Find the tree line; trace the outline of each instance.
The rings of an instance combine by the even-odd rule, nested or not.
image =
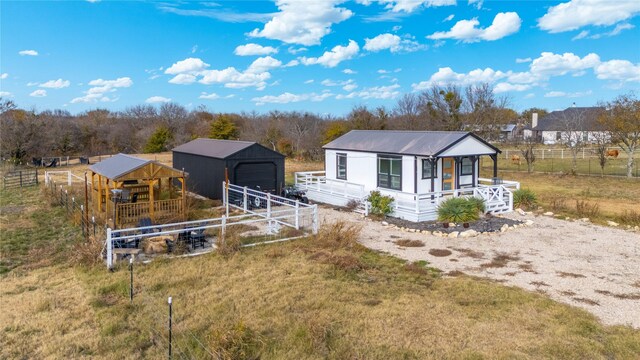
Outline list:
[[[471,130],[486,139],[497,141],[502,125],[517,123],[524,125],[530,121],[532,112],[537,112],[541,118],[548,112],[544,109],[532,108],[519,113],[511,109],[509,97],[496,95],[489,84],[479,84],[463,88],[455,86],[434,86],[424,92],[404,94],[392,108],[381,107],[373,108],[362,105],[353,107],[347,115],[339,117],[294,111],[215,113],[202,106],[190,111],[178,104],[166,103],[159,106],[137,105],[118,111],[95,109],[74,115],[64,110],[49,110],[39,111],[22,109],[10,100],[0,98],[0,155],[4,160],[25,164],[35,157],[64,156],[91,156],[118,153],[151,153],[167,151],[178,145],[199,137],[255,141],[290,157],[317,160],[322,158],[321,146],[351,130]]]

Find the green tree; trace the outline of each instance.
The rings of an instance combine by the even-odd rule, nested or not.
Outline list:
[[[344,121],[332,121],[326,128],[324,132],[323,140],[323,144],[326,144],[345,134],[350,130],[348,124]]]
[[[237,139],[239,135],[239,131],[234,121],[227,115],[221,113],[211,124],[209,138],[216,139],[221,139],[226,140],[233,139]]]
[[[173,139],[173,135],[167,126],[161,125],[156,130],[150,138],[143,149],[144,153],[156,153],[160,152],[167,151],[169,142]]]
[[[633,177],[634,157],[636,149],[640,148],[640,100],[638,100],[633,92],[621,95],[612,101],[605,104],[605,109],[600,115],[599,120],[606,130],[610,132],[612,142],[619,145],[623,151],[627,154],[627,177]]]

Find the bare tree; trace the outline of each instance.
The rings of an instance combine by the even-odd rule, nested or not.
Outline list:
[[[638,100],[633,92],[621,95],[610,102],[606,103],[606,110],[602,112],[599,119],[601,124],[611,133],[613,143],[617,143],[627,155],[627,177],[633,177],[634,156],[635,152],[640,146],[640,100]]]
[[[601,168],[601,176],[604,176],[604,171],[608,158],[607,149],[610,144],[611,135],[607,132],[594,132],[593,136],[595,141],[595,152],[597,156],[599,165]]]
[[[523,138],[519,140],[516,144],[517,148],[519,149],[522,156],[525,160],[527,164],[527,170],[529,173],[533,172],[535,163],[537,159],[535,153],[535,149],[538,144],[535,138],[531,137],[527,138]]]
[[[588,132],[585,126],[587,112],[582,108],[572,108],[562,112],[558,120],[561,131],[561,142],[569,149],[572,156],[572,162],[571,173],[575,175],[577,172],[577,158],[579,151],[583,149],[587,140]]]

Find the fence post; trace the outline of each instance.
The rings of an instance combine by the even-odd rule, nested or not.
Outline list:
[[[247,203],[248,198],[247,195],[247,188],[246,185],[243,189],[243,209],[245,214],[247,211],[248,204]]]
[[[83,237],[86,237],[86,231],[85,227],[86,225],[84,219],[85,221],[85,214],[84,205],[81,204],[81,208],[80,206],[81,212],[81,221],[80,219],[81,224],[81,228]]]
[[[95,216],[92,216],[93,232],[94,238],[95,240],[96,232],[96,227]]]
[[[134,288],[133,287],[133,254],[129,261],[130,279],[130,302],[133,303]]]
[[[172,359],[172,297],[168,297],[169,315],[169,321],[168,325],[169,335],[169,344],[168,353],[169,359]]]
[[[313,212],[312,227],[312,231],[313,235],[319,234],[318,233],[318,206],[319,205],[315,204],[313,206]]]
[[[23,186],[22,171],[19,171],[20,185],[20,187],[24,187]]]
[[[107,246],[107,264],[108,270],[111,270],[113,264],[112,247],[113,249],[112,238],[112,232],[111,228],[107,228],[106,238]]]
[[[299,230],[299,200],[296,200],[295,205],[295,226],[296,230]]]
[[[225,241],[226,229],[226,216],[222,216],[221,223],[222,223],[221,232],[221,237],[223,242]]]
[[[67,185],[70,186],[71,186],[71,172],[69,171],[67,171]]]

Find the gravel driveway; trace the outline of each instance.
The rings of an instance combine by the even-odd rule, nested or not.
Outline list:
[[[533,225],[510,230],[503,233],[485,234],[469,238],[443,238],[429,234],[405,232],[384,226],[379,222],[364,219],[358,214],[320,208],[320,221],[331,222],[341,219],[364,225],[361,233],[360,242],[367,247],[411,261],[425,260],[446,274],[454,275],[458,272],[493,279],[503,283],[546,294],[557,301],[580,307],[592,313],[609,325],[628,325],[640,329],[640,233],[599,226],[579,221],[565,221],[546,216],[522,215],[511,213],[505,216],[520,220],[533,220]],[[400,239],[419,240],[424,241],[425,247],[400,247],[393,242]]]

